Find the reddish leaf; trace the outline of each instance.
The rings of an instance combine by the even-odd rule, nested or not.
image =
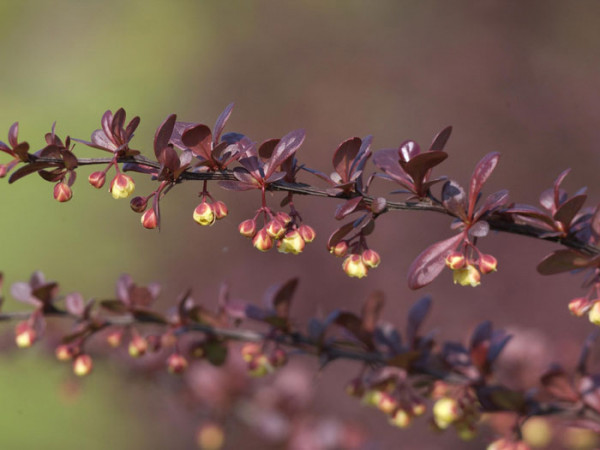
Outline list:
[[[133,138],[133,134],[139,125],[140,121],[140,117],[136,116],[130,121],[125,130],[126,137],[130,140],[132,136]]]
[[[189,128],[183,132],[181,139],[183,144],[191,150],[197,156],[199,156],[207,160],[211,160],[212,138],[211,130],[206,125],[198,124],[196,126]]]
[[[270,139],[264,142],[259,146],[258,153],[259,157],[264,161],[268,160],[272,155],[276,147],[280,140],[281,139]]]
[[[468,231],[470,236],[481,237],[485,237],[489,233],[490,227],[487,221],[482,220],[477,222],[470,227]]]
[[[342,184],[348,182],[350,177],[350,168],[360,149],[362,141],[358,136],[347,140],[341,143],[336,150],[333,157],[333,165],[336,172],[340,175]]]
[[[166,118],[156,131],[154,139],[154,152],[157,158],[159,157],[162,150],[167,146],[173,132],[176,120],[176,114],[171,114]]]
[[[545,257],[537,266],[537,271],[543,275],[552,275],[588,266],[593,260],[589,257],[574,250],[566,249],[562,249],[554,252]]]
[[[298,278],[293,278],[288,281],[278,288],[272,300],[272,303],[278,317],[287,319],[289,316],[290,307],[292,298],[296,290],[298,283]]]
[[[579,195],[571,198],[562,204],[558,209],[554,215],[554,220],[561,222],[567,231],[572,221],[576,215],[582,207],[587,197],[586,195]]]
[[[452,126],[448,126],[441,131],[434,139],[430,147],[429,151],[442,151],[444,148],[451,134],[452,130]]]
[[[481,207],[480,207],[475,215],[474,219],[476,220],[483,215],[494,210],[507,203],[508,199],[508,190],[500,190],[488,196]]]
[[[559,174],[554,182],[553,187],[553,196],[554,204],[557,208],[561,204],[563,200],[562,198],[560,186],[565,178],[570,173],[571,169],[569,168]]]
[[[409,162],[404,165],[404,170],[410,175],[419,191],[421,186],[428,171],[445,160],[448,156],[447,153],[435,151],[433,152],[422,153],[412,158]],[[426,193],[420,192],[422,194]]]
[[[445,258],[458,244],[463,238],[463,233],[461,233],[443,241],[437,242],[427,248],[414,260],[409,269],[408,276],[408,286],[412,289],[418,289],[430,283],[438,276],[445,266]]]
[[[575,390],[568,375],[563,369],[558,366],[554,366],[541,376],[540,381],[544,388],[552,395],[558,399],[573,403],[579,401],[579,395]]]
[[[362,322],[360,318],[353,313],[349,312],[340,312],[335,319],[334,323],[340,326],[348,331],[358,339],[363,342],[365,337],[362,328]]]
[[[214,137],[213,146],[216,146],[218,143],[223,130],[232,112],[233,107],[235,103],[230,103],[219,116],[215,124],[214,129]]]
[[[115,113],[113,117],[111,129],[112,134],[122,140],[123,136],[121,135],[121,131],[123,127],[125,120],[125,112],[123,108],[119,108]]]
[[[8,140],[11,147],[16,147],[18,143],[18,137],[19,125],[17,121],[10,126],[8,136]]]
[[[420,147],[415,141],[409,140],[402,143],[399,148],[398,151],[399,160],[405,163],[407,163],[413,158],[420,154]]]
[[[384,305],[384,297],[383,292],[379,291],[374,291],[369,297],[363,308],[362,313],[362,324],[361,326],[363,330],[369,333],[373,333],[377,324],[382,309]]]
[[[132,314],[135,319],[141,322],[162,324],[166,324],[168,323],[164,316],[153,311],[142,309],[137,309],[133,311],[132,310]]]
[[[498,152],[494,152],[488,154],[481,159],[475,168],[471,178],[469,192],[469,215],[471,215],[481,188],[485,183],[497,165],[500,155]]]
[[[408,314],[407,323],[406,335],[408,343],[412,348],[419,333],[419,330],[429,311],[431,306],[431,298],[427,296],[418,300],[410,309]]]
[[[327,247],[330,248],[334,247],[338,243],[349,233],[354,229],[354,223],[350,222],[340,227],[334,231],[328,240]]]
[[[466,219],[466,206],[467,198],[464,190],[455,180],[449,180],[442,186],[442,202],[444,206],[449,212],[465,221]]]
[[[335,217],[338,221],[342,219],[356,210],[363,198],[362,196],[358,196],[353,198],[338,206],[335,213]]]
[[[100,302],[101,307],[102,307],[112,312],[118,313],[121,314],[127,313],[129,311],[127,307],[122,301],[118,300],[104,300]]]
[[[52,167],[53,165],[52,163],[40,162],[34,162],[19,168],[14,172],[13,172],[9,180],[9,183],[13,183],[18,180],[26,176],[48,167]]]
[[[267,178],[287,159],[292,156],[301,145],[305,138],[305,134],[304,130],[295,130],[282,137],[281,139],[275,148],[271,157],[265,167],[265,178]]]
[[[83,298],[80,293],[75,292],[68,294],[65,298],[65,306],[68,312],[73,315],[78,316],[82,316],[84,311],[85,305]]]

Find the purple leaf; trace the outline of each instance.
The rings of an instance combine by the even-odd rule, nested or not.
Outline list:
[[[287,159],[293,155],[303,142],[305,138],[305,131],[300,129],[301,130],[295,130],[282,137],[280,141],[275,148],[271,157],[265,167],[265,178],[267,178]]]
[[[489,195],[488,196],[481,207],[480,207],[475,215],[474,220],[478,220],[481,216],[489,212],[493,211],[503,205],[508,201],[508,190],[501,190],[496,192]]]
[[[545,257],[537,266],[537,271],[543,275],[551,275],[573,270],[579,268],[586,267],[593,263],[594,260],[576,251],[568,249],[562,249],[554,252]]]
[[[340,227],[334,231],[328,240],[327,244],[328,248],[332,248],[336,245],[349,233],[354,229],[354,223],[350,222]]]
[[[52,163],[40,162],[34,162],[27,165],[21,167],[14,172],[9,179],[9,183],[13,183],[22,178],[26,176],[48,167],[52,167],[53,165]]]
[[[488,235],[490,228],[488,222],[481,220],[483,221],[479,221],[472,225],[469,229],[469,235],[471,236],[480,237],[484,237]]]
[[[445,266],[445,258],[458,244],[463,238],[463,232],[443,241],[437,242],[427,248],[414,260],[409,269],[408,276],[408,287],[414,290],[418,289],[432,282],[438,276]]]
[[[561,192],[560,186],[565,178],[571,170],[570,167],[559,174],[555,181],[554,180],[553,190],[554,204],[557,208],[561,204],[563,200]]]
[[[422,153],[417,155],[404,165],[404,170],[410,175],[413,180],[418,192],[417,193],[424,196],[427,193],[422,191],[421,187],[429,171],[434,167],[444,161],[448,157],[447,153],[439,151],[433,151],[435,152]]]
[[[167,147],[175,126],[176,118],[176,114],[171,114],[166,118],[156,131],[154,139],[154,151],[157,158],[158,158],[162,150]]]
[[[449,180],[442,186],[442,202],[444,206],[449,212],[465,221],[466,219],[466,204],[467,198],[464,190],[455,180]]]
[[[488,154],[482,158],[476,166],[471,178],[469,192],[469,216],[471,215],[476,201],[481,189],[497,165],[500,155],[498,152],[494,152]]]
[[[402,143],[399,148],[398,151],[399,158],[402,162],[407,163],[413,158],[419,154],[420,154],[420,147],[415,141],[409,140]]]
[[[11,147],[16,147],[18,143],[18,137],[19,125],[17,121],[10,126],[8,134],[8,140]]]
[[[275,149],[277,145],[280,141],[280,139],[274,138],[275,139],[270,139],[261,143],[258,149],[258,156],[264,161],[268,160],[272,156]]]
[[[406,334],[408,345],[414,348],[415,341],[418,335],[419,330],[429,311],[431,306],[431,298],[427,296],[418,300],[410,309],[408,314]]]
[[[339,145],[334,154],[333,159],[333,165],[336,172],[340,175],[342,184],[349,181],[350,173],[350,168],[360,149],[362,141],[357,136],[346,140]]]
[[[338,221],[342,219],[356,210],[363,198],[362,196],[358,196],[353,198],[338,206],[335,213],[335,217]]]
[[[441,131],[434,139],[430,147],[429,151],[442,151],[444,148],[451,134],[452,130],[452,126],[448,126]]]
[[[207,160],[211,160],[212,142],[212,135],[210,129],[205,125],[199,124],[184,131],[181,138],[183,144],[191,150],[197,156],[199,156]]]
[[[233,107],[235,103],[230,103],[218,117],[214,127],[214,135],[213,146],[216,146],[218,142],[224,128],[232,112]]]
[[[585,202],[587,195],[577,195],[562,203],[553,216],[555,220],[562,223],[565,230],[568,230],[569,226],[576,215],[582,207]]]
[[[362,323],[361,327],[364,331],[369,333],[373,333],[379,319],[381,311],[384,305],[384,297],[383,292],[379,291],[374,291],[369,297],[362,310]]]
[[[85,303],[83,298],[81,294],[77,292],[68,294],[65,298],[65,306],[67,311],[71,314],[75,316],[82,317],[85,307]]]

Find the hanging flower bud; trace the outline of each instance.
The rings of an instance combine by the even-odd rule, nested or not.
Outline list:
[[[144,228],[149,229],[155,229],[158,225],[158,221],[157,216],[153,208],[149,209],[143,214],[141,218],[141,222]]]
[[[72,190],[67,184],[63,182],[58,182],[54,187],[53,195],[55,200],[61,202],[65,202],[69,201],[72,197]]]
[[[167,368],[170,373],[175,374],[180,374],[185,371],[188,366],[188,362],[180,353],[174,353],[170,355],[167,361]]]
[[[109,345],[114,348],[116,348],[120,346],[122,340],[123,332],[122,330],[114,330],[107,336],[106,340]]]
[[[196,441],[200,450],[221,450],[225,442],[225,435],[223,429],[219,424],[212,422],[206,422],[198,430],[196,436]]]
[[[268,357],[264,354],[260,354],[249,362],[248,363],[248,374],[253,377],[262,377],[274,371],[274,369],[270,362]]]
[[[480,285],[480,274],[477,269],[474,265],[468,264],[467,266],[461,269],[455,270],[453,274],[453,278],[454,284],[459,284],[462,286],[470,286],[474,287]]]
[[[127,198],[134,191],[135,187],[134,181],[130,176],[120,173],[113,178],[110,184],[110,191],[114,199],[118,199]]]
[[[375,268],[379,265],[381,260],[380,255],[375,251],[370,249],[366,249],[362,254],[362,259],[366,266],[370,268]]]
[[[344,261],[342,266],[344,271],[347,275],[351,277],[362,278],[367,276],[368,267],[366,266],[361,257],[361,255],[355,254],[350,254]]]
[[[391,414],[398,406],[398,402],[396,398],[390,394],[386,392],[382,392],[379,397],[378,402],[376,406],[378,409],[386,414]]]
[[[251,342],[243,345],[241,349],[241,353],[243,361],[249,362],[256,357],[262,353],[261,346],[256,343]]]
[[[218,220],[222,219],[228,215],[228,209],[225,203],[221,201],[216,201],[212,206],[217,220]]]
[[[345,241],[340,241],[334,246],[329,249],[330,253],[338,257],[342,257],[346,256],[347,253],[349,248],[348,243]]]
[[[253,246],[259,250],[263,252],[270,250],[273,246],[273,240],[268,234],[264,227],[253,237]]]
[[[130,205],[131,209],[135,212],[140,213],[144,212],[146,210],[148,201],[145,197],[137,196],[130,201]]]
[[[407,428],[412,422],[412,418],[410,414],[406,410],[402,409],[397,409],[391,416],[389,420],[390,424],[399,428]]]
[[[453,251],[446,257],[445,262],[446,266],[452,270],[456,270],[461,269],[466,265],[466,259],[463,253],[458,251]]]
[[[589,311],[592,306],[592,304],[587,298],[581,297],[573,299],[569,302],[568,307],[570,312],[577,317],[581,317],[582,316]]]
[[[0,178],[4,178],[6,175],[8,171],[8,169],[7,164],[0,164]]]
[[[73,372],[78,376],[86,376],[91,372],[93,367],[93,363],[92,359],[89,355],[85,354],[81,354],[74,359],[73,366]]]
[[[281,221],[277,219],[273,219],[267,223],[265,228],[269,236],[277,240],[283,237],[286,231],[285,226]]]
[[[306,243],[310,243],[313,242],[316,237],[316,233],[314,229],[311,227],[304,224],[300,226],[298,230],[302,238]]]
[[[481,273],[485,275],[495,271],[497,271],[497,261],[495,257],[489,254],[481,254],[478,262]]]
[[[104,172],[100,171],[96,171],[96,172],[91,173],[88,178],[89,183],[94,187],[98,189],[102,188],[104,186],[106,178],[106,174]]]
[[[20,348],[26,348],[31,347],[37,338],[37,334],[35,331],[27,321],[23,321],[18,323],[15,329],[15,341],[16,345]]]
[[[305,246],[305,243],[300,234],[296,229],[291,231],[287,232],[282,240],[278,242],[278,251],[282,253],[287,253],[298,254],[302,252]]]
[[[67,361],[72,359],[74,355],[75,351],[74,347],[64,344],[57,346],[55,350],[55,354],[56,358],[60,361]]]
[[[363,381],[359,378],[355,378],[349,382],[346,386],[345,390],[348,395],[355,397],[362,397],[365,393],[365,387]]]
[[[287,213],[283,212],[278,212],[275,216],[275,218],[281,222],[285,226],[287,226],[292,220],[290,216]]]
[[[239,224],[238,229],[240,233],[241,234],[246,237],[251,238],[255,236],[256,232],[256,221],[252,219],[247,219]]]
[[[146,352],[148,348],[148,344],[146,339],[135,333],[129,343],[128,350],[131,357],[136,358],[143,356]]]
[[[600,326],[600,300],[596,300],[593,304],[590,310],[589,309],[588,317],[589,321],[594,324]]]
[[[285,351],[280,348],[276,348],[271,352],[270,357],[270,363],[271,363],[273,367],[280,367],[284,366],[287,362],[287,355]]]
[[[441,429],[446,429],[455,421],[459,418],[461,413],[458,403],[454,398],[447,397],[443,397],[436,401],[433,407],[433,418],[437,426]]]
[[[200,203],[195,209],[193,213],[193,219],[200,225],[204,226],[208,226],[213,225],[216,219],[215,214],[211,205],[205,202]]]

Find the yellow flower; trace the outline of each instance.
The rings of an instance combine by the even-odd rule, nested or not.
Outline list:
[[[350,254],[344,261],[342,266],[344,271],[347,275],[351,277],[362,278],[367,275],[368,268],[363,261],[361,255],[355,254]]]
[[[213,209],[211,205],[207,203],[203,202],[198,205],[195,209],[193,213],[193,219],[199,224],[203,226],[209,226],[215,223],[216,217]]]
[[[590,322],[596,325],[600,326],[600,301],[596,301],[593,305],[589,311],[588,316]]]
[[[474,287],[480,285],[480,274],[474,265],[469,264],[462,269],[454,270],[453,277],[454,284],[459,284],[462,286],[470,286]]]
[[[287,253],[298,254],[302,252],[305,246],[305,242],[302,238],[300,234],[297,230],[293,230],[287,233],[286,233],[282,240],[278,244],[278,251],[283,253]]]
[[[133,179],[127,175],[120,173],[114,177],[110,184],[110,191],[114,199],[120,199],[128,197],[135,190],[135,185]]]

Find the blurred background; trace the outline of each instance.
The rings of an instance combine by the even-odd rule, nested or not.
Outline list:
[[[539,195],[565,167],[573,168],[564,185],[570,193],[587,184],[592,204],[600,195],[597,177],[599,159],[600,3],[592,1],[458,1],[380,2],[298,0],[293,2],[105,0],[101,2],[7,0],[0,2],[0,128],[2,141],[14,120],[20,122],[20,137],[36,150],[44,146],[43,135],[57,121],[57,135],[88,139],[106,109],[125,108],[130,118],[138,114],[142,119],[132,146],[151,156],[154,130],[169,113],[177,113],[179,120],[212,124],[227,103],[236,102],[227,130],[242,132],[258,142],[303,127],[308,136],[297,157],[308,166],[330,172],[332,151],[347,137],[374,135],[374,150],[394,147],[411,138],[426,146],[446,124],[455,128],[446,149],[451,157],[436,171],[466,184],[476,162],[489,151],[500,151],[503,158],[483,193],[507,187],[513,201],[536,204]],[[451,235],[448,218],[433,214],[396,212],[382,217],[368,243],[382,255],[382,265],[363,280],[350,279],[341,271],[341,260],[326,254],[325,240],[337,225],[332,217],[337,201],[324,199],[297,199],[303,218],[317,230],[317,240],[298,256],[256,252],[237,232],[238,223],[251,216],[261,200],[257,192],[234,194],[213,186],[211,193],[228,204],[230,215],[210,228],[198,227],[191,218],[200,186],[190,183],[176,187],[162,202],[163,228],[160,233],[144,230],[127,203],[90,187],[86,180],[91,169],[80,169],[72,201],[62,205],[52,200],[52,185],[33,175],[9,187],[5,179],[0,187],[0,265],[8,284],[27,279],[36,268],[61,284],[63,293],[78,290],[87,297],[112,297],[116,278],[125,271],[141,284],[156,280],[164,286],[160,300],[166,309],[187,286],[204,305],[214,305],[220,283],[227,280],[235,296],[258,302],[268,285],[299,275],[301,281],[292,312],[300,321],[338,307],[357,311],[371,291],[382,288],[386,295],[385,320],[403,325],[408,307],[422,295],[431,294],[435,305],[426,327],[438,330],[439,339],[466,340],[476,323],[492,318],[496,327],[508,329],[517,336],[509,348],[513,359],[525,358],[542,368],[553,359],[572,365],[591,324],[568,315],[567,300],[583,294],[578,278],[567,275],[543,278],[535,273],[536,263],[556,246],[521,237],[497,234],[482,240],[479,248],[499,258],[499,273],[486,276],[478,289],[454,287],[449,270],[419,293],[406,288],[405,274],[413,258],[432,242]],[[169,421],[156,385],[120,377],[118,368],[99,362],[94,375],[78,386],[68,372],[35,348],[1,357],[0,364],[1,446],[5,448],[193,448],[193,428]],[[311,381],[314,391],[313,408],[323,415],[360,423],[381,449],[398,448],[398,441],[410,448],[481,448],[491,438],[485,435],[467,445],[450,432],[436,437],[422,419],[407,431],[389,427],[385,418],[346,396],[342,384],[359,370],[354,363],[334,363]],[[235,448],[252,448],[252,430],[233,429]],[[74,152],[81,157],[105,156],[100,152],[78,144]],[[136,175],[136,193],[149,193],[153,185]],[[307,359],[296,363],[313,378],[317,365]],[[268,199],[276,207],[282,194]],[[9,299],[7,308],[21,308]],[[320,183],[306,174],[303,181]]]

